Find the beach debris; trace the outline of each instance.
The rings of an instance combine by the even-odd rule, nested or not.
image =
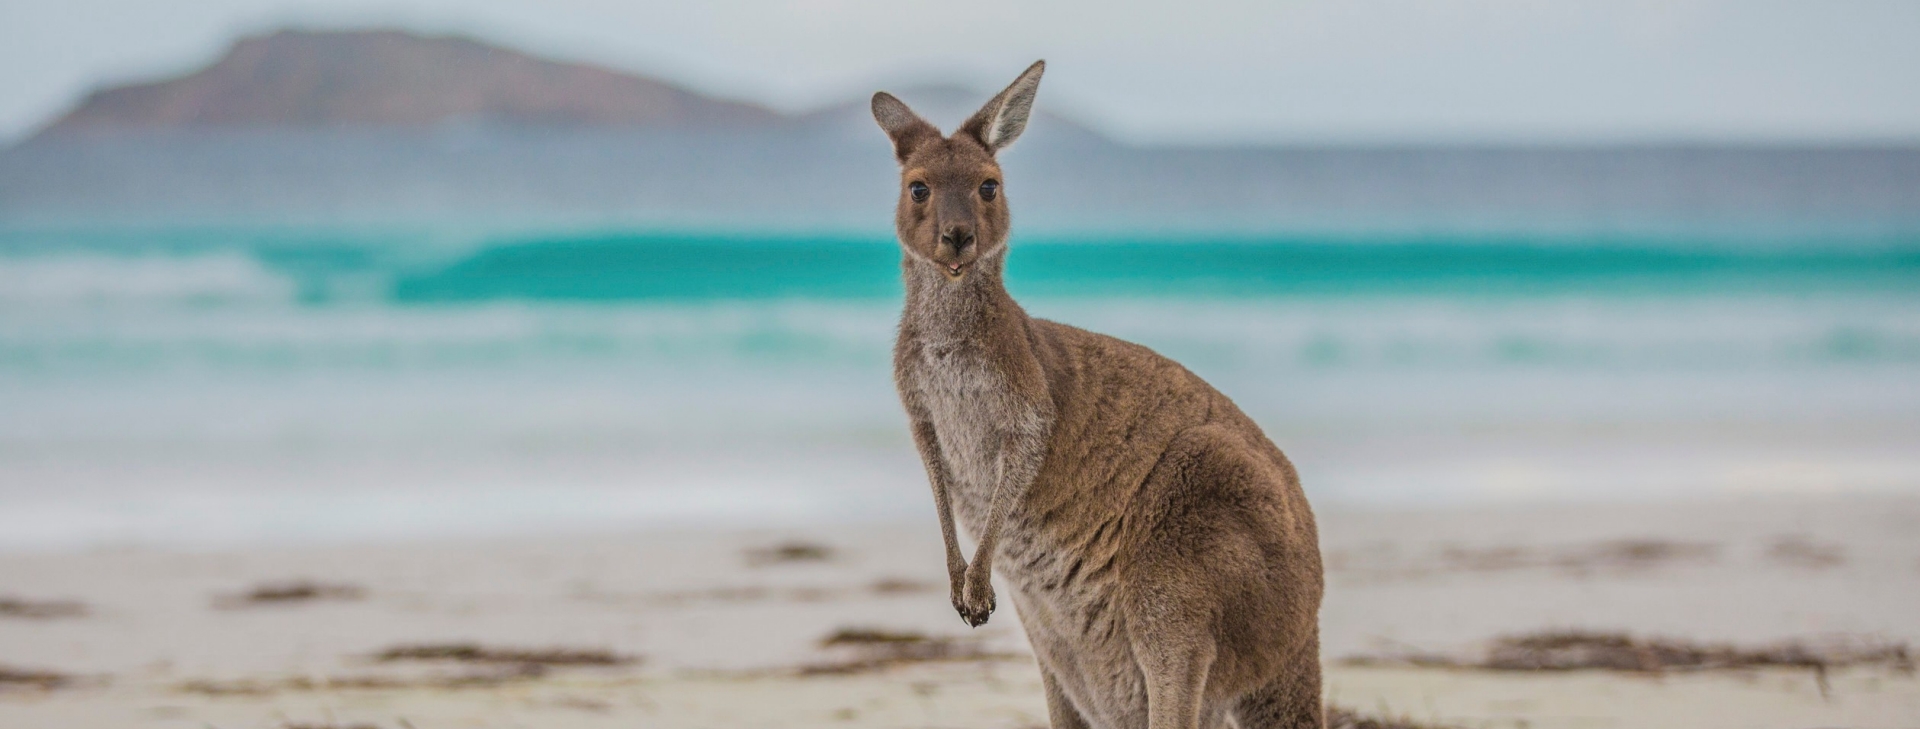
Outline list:
[[[1846,561],[1844,549],[1838,545],[1817,542],[1803,535],[1789,535],[1776,538],[1768,545],[1765,554],[1770,561],[1791,567],[1809,570],[1824,570],[1839,566]]]
[[[872,672],[904,664],[955,661],[992,660],[1019,657],[1013,654],[987,651],[978,639],[928,635],[914,631],[897,631],[865,627],[842,627],[820,640],[821,648],[839,655],[836,660],[803,666],[800,670],[801,675],[827,675]]]
[[[1484,667],[1495,670],[1536,671],[1595,669],[1649,672],[1742,669],[1764,667],[1801,667],[1823,671],[1829,668],[1871,665],[1883,665],[1905,673],[1914,671],[1914,660],[1906,643],[1844,638],[1786,641],[1748,649],[1721,643],[1701,643],[1671,639],[1640,639],[1619,632],[1553,631],[1497,639],[1487,652]]]
[[[1638,638],[1623,632],[1568,630],[1554,630],[1497,637],[1477,656],[1468,657],[1407,651],[1349,657],[1342,662],[1350,666],[1385,665],[1529,672],[1592,670],[1653,674],[1682,672],[1788,668],[1813,670],[1824,695],[1827,690],[1827,671],[1838,667],[1879,666],[1909,675],[1916,669],[1913,655],[1906,643],[1860,638],[1832,637],[1815,640],[1793,640],[1753,647],[1662,638]]]
[[[71,676],[53,671],[34,669],[24,669],[0,665],[0,691],[12,688],[23,688],[45,690],[56,689],[71,685],[75,679]]]
[[[371,657],[377,663],[454,663],[467,668],[451,673],[365,674],[321,677],[299,676],[275,679],[248,679],[229,681],[194,680],[179,685],[181,691],[211,696],[259,696],[285,692],[427,689],[451,690],[489,688],[509,683],[544,678],[555,668],[624,666],[638,662],[637,658],[600,649],[541,648],[537,649],[491,648],[465,642],[400,645],[383,650]]]
[[[1360,548],[1332,551],[1325,561],[1332,574],[1369,580],[1413,579],[1456,573],[1494,573],[1546,569],[1577,578],[1598,574],[1620,575],[1640,573],[1679,564],[1713,562],[1721,548],[1716,544],[1647,538],[1630,538],[1556,547],[1443,545],[1424,556],[1405,555],[1386,542]]]
[[[586,696],[572,695],[563,695],[541,702],[542,705],[591,713],[602,714],[610,712],[614,705],[607,701]]]
[[[1719,545],[1699,542],[1686,542],[1641,538],[1604,541],[1586,548],[1559,552],[1555,566],[1565,570],[1585,571],[1590,570],[1638,571],[1646,570],[1678,562],[1710,562],[1718,556]]]
[[[747,550],[746,559],[749,565],[756,566],[805,562],[821,562],[833,560],[836,553],[831,547],[816,543],[794,540],[764,547],[760,547]]]
[[[724,586],[697,590],[652,593],[642,596],[645,601],[665,605],[679,605],[700,602],[750,602],[780,598],[782,595],[773,590],[763,586]]]
[[[936,591],[941,587],[933,583],[894,577],[886,577],[875,581],[870,587],[870,592],[877,595],[888,596],[927,593]]]
[[[786,590],[784,594],[787,599],[796,602],[824,602],[836,599],[840,593],[835,590],[826,588],[798,587]]]
[[[381,662],[416,661],[429,662],[452,662],[474,664],[508,664],[524,666],[619,666],[637,663],[637,658],[602,649],[541,648],[537,649],[489,648],[473,643],[458,642],[450,643],[401,645],[386,649],[375,655],[374,660]]]
[[[7,618],[42,619],[69,618],[86,616],[89,612],[85,603],[69,600],[33,600],[11,597],[0,597],[0,617]]]
[[[547,675],[547,668],[537,664],[515,664],[477,671],[419,676],[394,676],[374,674],[318,677],[298,676],[279,679],[245,679],[229,681],[195,680],[184,682],[177,687],[179,691],[215,697],[230,696],[264,696],[284,692],[429,689],[452,690],[496,687],[507,683],[541,678]]]
[[[880,579],[864,587],[836,587],[802,586],[775,588],[762,585],[722,586],[694,590],[646,593],[626,597],[601,593],[580,594],[579,599],[603,602],[616,602],[632,600],[667,606],[678,606],[706,602],[752,602],[777,600],[795,602],[816,602],[861,599],[873,596],[890,597],[929,593],[941,589],[939,585],[894,577]]]
[[[1544,566],[1558,560],[1552,560],[1546,555],[1519,546],[1473,547],[1451,545],[1441,549],[1438,556],[1442,569],[1450,571],[1471,571],[1475,572],[1502,571]]]
[[[850,590],[816,587],[791,587],[777,590],[762,586],[738,586],[734,587],[720,587],[690,591],[656,593],[646,597],[647,601],[664,605],[680,605],[699,602],[752,602],[766,600],[782,600],[796,602],[819,602],[839,599],[854,593]]]
[[[1365,715],[1351,708],[1329,704],[1325,709],[1326,729],[1455,729],[1449,725],[1441,725],[1421,723],[1401,717],[1385,717]]]
[[[365,597],[365,590],[357,585],[334,583],[325,583],[306,580],[295,580],[285,582],[263,583],[244,593],[217,597],[214,606],[224,609],[231,609],[258,606],[288,605],[322,601],[356,601]]]
[[[1446,568],[1462,571],[1498,571],[1537,568],[1550,568],[1573,574],[1585,574],[1598,571],[1621,572],[1645,571],[1677,562],[1705,562],[1717,557],[1718,547],[1712,544],[1641,538],[1603,541],[1598,543],[1539,550],[1511,546],[1476,549],[1450,546],[1441,552],[1441,560]]]
[[[857,646],[923,644],[935,640],[922,633],[911,631],[892,631],[865,627],[861,628],[840,628],[821,640],[821,646],[826,647],[853,645]]]

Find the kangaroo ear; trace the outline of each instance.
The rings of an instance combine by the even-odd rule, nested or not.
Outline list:
[[[999,94],[991,100],[962,125],[960,131],[972,136],[990,151],[996,152],[1009,146],[1020,136],[1026,126],[1042,75],[1045,69],[1045,61],[1041,60],[1034,63]]]
[[[930,139],[937,139],[941,136],[938,129],[920,117],[903,102],[887,92],[877,92],[871,100],[872,112],[877,123],[889,136],[894,146],[896,158],[903,164],[916,147]]]

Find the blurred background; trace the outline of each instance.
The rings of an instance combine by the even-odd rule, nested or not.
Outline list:
[[[1002,157],[1015,222],[1007,285],[1031,313],[1130,339],[1177,359],[1235,399],[1295,461],[1319,517],[1330,585],[1322,619],[1328,700],[1437,724],[1484,727],[1911,727],[1920,699],[1907,642],[1920,632],[1920,192],[1920,4],[1842,0],[1021,2],[528,0],[0,0],[0,727],[1011,726],[1045,724],[1039,681],[1010,608],[970,632],[951,613],[931,499],[890,380],[890,349],[901,302],[894,160],[866,105],[883,88],[950,129],[1037,57],[1050,62],[1029,132]],[[1511,670],[1613,671],[1512,679]]]
[[[1052,63],[1029,135],[1004,158],[1016,223],[1009,287],[1034,313],[1139,341],[1178,359],[1235,397],[1294,458],[1318,503],[1363,505],[1692,498],[1733,493],[1912,492],[1920,478],[1920,27],[1920,10],[1900,3],[1576,2],[1122,4],[1072,2],[948,5],[863,2],[667,3],[209,0],[167,4],[90,0],[0,5],[0,547],[316,540],[634,526],[691,519],[741,523],[919,517],[929,504],[887,373],[900,291],[890,217],[897,173],[865,99],[884,87],[948,129],[1035,57]]]

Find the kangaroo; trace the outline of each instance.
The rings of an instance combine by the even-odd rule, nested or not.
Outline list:
[[[948,137],[887,92],[875,93],[871,108],[902,169],[896,219],[906,297],[894,353],[895,381],[931,486],[945,546],[953,607],[970,626],[980,626],[997,608],[991,576],[998,565],[1039,663],[1053,729],[1192,729],[1233,724],[1242,729],[1323,727],[1317,623],[1324,582],[1315,523],[1292,463],[1234,403],[1185,368],[1145,347],[1028,315],[1009,295],[1002,280],[1011,218],[996,154],[1023,134],[1045,65],[1037,61]],[[956,538],[955,512],[978,546],[969,563]]]

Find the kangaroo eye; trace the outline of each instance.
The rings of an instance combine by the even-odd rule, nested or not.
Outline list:
[[[915,181],[909,184],[909,190],[912,200],[916,202],[923,202],[930,196],[930,189],[925,183]]]
[[[997,195],[999,184],[996,180],[989,179],[982,183],[979,189],[980,196],[985,200],[990,201],[994,200]]]

